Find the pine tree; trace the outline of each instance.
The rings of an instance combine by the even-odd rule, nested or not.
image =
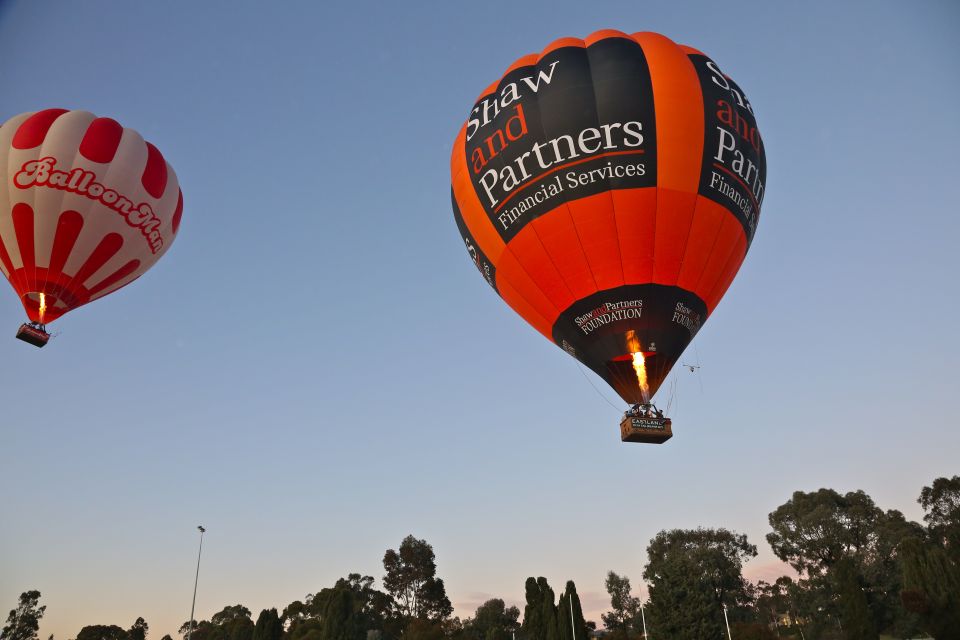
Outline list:
[[[541,610],[544,627],[544,631],[543,640],[560,640],[559,635],[557,608],[555,602],[555,596],[554,592],[544,577],[538,577],[537,582],[540,589],[541,599]]]
[[[524,619],[521,629],[521,635],[524,640],[560,640],[559,634],[554,592],[543,577],[535,578],[531,577],[526,580],[525,587],[526,605],[524,611]]]
[[[567,581],[564,594],[560,598],[557,608],[558,629],[560,640],[587,640],[587,629],[578,595],[573,581]]]
[[[526,640],[538,640],[545,637],[545,628],[542,613],[542,598],[539,585],[536,579],[532,577],[528,577],[525,583],[525,605],[523,617],[523,622],[521,626],[521,636]]]

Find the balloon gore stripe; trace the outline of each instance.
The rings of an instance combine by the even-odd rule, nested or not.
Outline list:
[[[13,138],[12,145],[14,149],[31,149],[42,144],[53,122],[67,111],[63,109],[49,109],[35,113],[22,123]]]
[[[123,127],[110,118],[96,118],[89,126],[80,144],[79,151],[82,156],[94,162],[105,164],[112,161],[119,146],[123,133]]]

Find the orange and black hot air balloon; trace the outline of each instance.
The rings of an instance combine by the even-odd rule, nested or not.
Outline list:
[[[453,213],[469,254],[490,286],[533,327],[606,380],[626,402],[645,407],[729,286],[744,259],[756,229],[766,176],[764,148],[750,103],[739,86],[703,53],[655,33],[600,31],[583,40],[566,38],[553,42],[541,54],[522,57],[479,97],[454,144],[451,162]]]

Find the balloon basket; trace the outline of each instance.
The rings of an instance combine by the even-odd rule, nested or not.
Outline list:
[[[28,343],[40,348],[47,344],[51,334],[46,332],[42,326],[32,323],[23,323],[20,327],[16,335],[17,338]]]
[[[621,429],[621,441],[630,442],[661,444],[672,437],[672,421],[668,418],[646,417],[625,415],[620,425]]]

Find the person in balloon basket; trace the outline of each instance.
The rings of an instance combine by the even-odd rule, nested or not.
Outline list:
[[[653,404],[638,404],[631,405],[631,407],[627,412],[628,416],[637,417],[663,419],[664,417],[662,410],[657,409]]]

